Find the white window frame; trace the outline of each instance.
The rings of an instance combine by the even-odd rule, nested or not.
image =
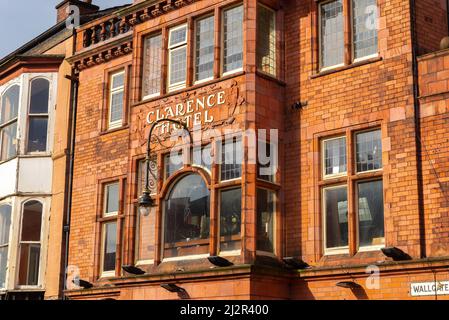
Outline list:
[[[8,286],[9,271],[10,267],[10,255],[12,244],[12,238],[13,228],[12,230],[13,224],[13,214],[14,216],[13,208],[14,210],[12,203],[8,202],[0,202],[0,206],[9,206],[11,210],[10,217],[10,221],[9,232],[8,243],[5,245],[1,247],[3,248],[7,248],[6,260],[5,279],[5,283],[4,287],[0,287],[0,292],[7,290]]]
[[[187,54],[188,40],[188,27],[187,22],[178,26],[169,29],[168,46],[167,45],[168,51],[168,69],[167,80],[168,92],[173,92],[185,88],[187,83],[187,68],[185,69],[186,75],[186,80],[179,82],[171,84],[171,77],[172,57],[172,53],[178,50],[185,49],[186,51],[186,65],[188,56],[187,58],[188,52]],[[185,41],[180,42],[173,45],[171,45],[172,32],[185,28]]]
[[[37,154],[44,154],[48,153],[49,148],[50,132],[50,102],[52,99],[51,94],[52,94],[51,90],[52,84],[51,80],[42,76],[33,77],[29,82],[28,104],[27,109],[27,129],[25,152],[32,155]],[[42,118],[47,117],[47,132],[46,151],[36,151],[30,152],[28,151],[29,141],[30,119],[33,118]],[[34,81],[41,79],[46,80],[49,84],[49,99],[48,104],[47,113],[31,113],[32,86]]]
[[[379,55],[379,43],[377,43],[377,52],[373,54],[357,58],[355,58],[354,37],[354,15],[353,0],[350,0],[350,11],[351,31],[351,57],[353,61],[353,63],[356,63],[374,58],[377,58]],[[379,11],[377,0],[376,1],[376,5]],[[377,24],[379,24],[379,21],[377,20]],[[378,15],[377,19],[380,17]],[[377,13],[379,12],[378,10]]]
[[[322,174],[323,180],[327,180],[335,178],[347,176],[348,172],[348,165],[347,148],[348,148],[347,144],[347,140],[345,135],[340,135],[342,136],[332,137],[334,138],[323,139],[321,142],[321,158]],[[342,139],[342,137],[345,141],[345,147],[346,151],[345,155],[346,161],[346,171],[341,173],[333,174],[326,174],[325,152],[326,151],[325,147],[325,143],[329,141]]]
[[[21,290],[33,289],[37,289],[44,288],[44,280],[46,272],[46,263],[48,242],[45,236],[47,234],[46,230],[48,229],[46,218],[46,204],[43,199],[35,198],[30,198],[21,201],[20,208],[20,217],[19,221],[20,225],[17,229],[17,240],[16,247],[12,249],[14,249],[17,255],[15,279],[15,287]],[[38,272],[38,285],[18,285],[20,268],[20,252],[22,241],[21,241],[23,222],[23,212],[25,204],[32,201],[38,201],[42,206],[41,224],[40,245],[39,269]],[[30,243],[29,241],[25,241],[25,243]]]
[[[327,243],[326,228],[327,224],[326,215],[326,202],[325,191],[335,189],[341,189],[345,188],[347,193],[348,215],[349,213],[349,189],[347,184],[339,184],[341,185],[326,187],[322,188],[322,213],[321,213],[323,224],[322,230],[323,238],[323,243],[324,255],[332,255],[349,254],[349,237],[348,240],[348,245],[346,246],[331,248],[327,248],[326,243]],[[349,236],[349,214],[348,216],[348,222],[347,220],[348,228],[348,234]]]
[[[23,90],[23,85],[22,87],[21,83],[14,82],[6,86],[4,90],[0,93],[0,114],[1,112],[1,106],[4,94],[8,92],[8,90],[15,86],[19,86],[19,92],[18,111],[17,115],[14,119],[7,121],[3,124],[0,124],[0,159],[0,163],[8,161],[15,158],[21,153],[16,143],[16,156],[13,157],[1,159],[3,157],[2,150],[3,146],[2,146],[4,130],[7,127],[15,123],[16,123],[16,137],[15,139],[18,144],[19,136],[19,130],[21,122],[20,121],[21,113],[20,115],[22,109],[21,106]]]
[[[231,70],[224,72],[224,15],[226,11],[242,6],[242,7],[244,11],[244,4],[240,3],[233,6],[228,7],[222,10],[221,15],[221,28],[220,32],[221,36],[221,61],[220,66],[221,64],[221,73],[223,77],[243,71],[244,61],[244,57],[245,53],[243,48],[242,47],[243,56],[242,67]],[[242,41],[244,45],[245,37],[245,33],[243,29],[242,30]],[[244,21],[244,16],[243,19]]]
[[[116,225],[116,254],[116,260],[118,255],[117,248],[117,242],[119,238],[118,235],[119,226],[118,225],[118,219],[113,219],[115,220],[106,221],[101,223],[101,243],[100,264],[100,278],[116,277],[116,264],[114,270],[105,271],[104,269],[106,242],[106,226],[109,224],[115,223]]]
[[[118,207],[120,204],[119,205],[120,193],[120,183],[118,182],[110,182],[112,183],[107,183],[104,185],[103,200],[103,208],[102,217],[105,218],[114,217],[118,216],[118,211],[109,212],[105,211],[107,210],[107,201],[109,193],[109,189],[108,188],[113,185],[117,185],[118,187],[118,192],[117,197]]]
[[[110,75],[109,90],[108,116],[108,129],[115,129],[121,127],[123,124],[125,97],[125,85],[126,83],[125,70],[121,70]],[[122,92],[123,93],[122,110],[122,118],[119,120],[113,121],[111,120],[112,114],[112,98],[114,94],[118,94]],[[123,76],[123,85],[113,88],[114,79],[119,76]]]
[[[380,128],[370,128],[372,129],[368,129],[354,132],[353,140],[354,142],[354,170],[356,175],[364,174],[367,173],[378,172],[383,170],[384,168],[384,163],[382,157],[383,150],[382,135],[382,129]],[[379,131],[380,133],[380,138],[382,149],[381,156],[382,166],[378,169],[369,170],[363,171],[358,171],[357,168],[357,135],[362,133],[373,132],[375,131]]]
[[[384,185],[384,178],[377,178],[370,180],[360,180],[355,183],[355,198],[354,196],[356,208],[355,214],[356,222],[356,228],[357,248],[357,252],[363,252],[378,251],[386,246],[385,222],[385,199],[383,203],[384,211],[384,216],[383,220],[384,226],[384,243],[379,245],[360,246],[359,234],[360,232],[359,209],[359,183],[366,183],[380,181],[382,182],[382,188]],[[383,191],[385,189],[382,189],[382,193]]]
[[[210,81],[214,79],[215,55],[215,54],[214,55],[214,65],[212,69],[212,76],[204,79],[198,80],[197,79],[196,66],[197,68],[197,38],[196,40],[197,34],[197,30],[198,26],[197,25],[199,21],[210,18],[213,18],[214,24],[214,53],[215,53],[215,20],[216,18],[214,14],[207,14],[209,15],[202,16],[194,20],[194,56],[193,54],[194,62],[193,75],[195,80],[194,81],[194,85],[199,84]]]
[[[318,4],[318,44],[319,44],[318,48],[319,52],[318,57],[319,67],[319,71],[322,72],[335,69],[341,67],[345,66],[344,55],[343,58],[343,62],[335,65],[324,67],[322,65],[322,37],[321,30],[322,32],[321,13],[321,7],[326,4],[337,0],[327,0],[329,1],[324,1]],[[345,44],[343,40],[343,49],[345,46]],[[345,19],[345,17],[343,14],[343,19]],[[343,27],[343,31],[344,33],[344,29]],[[344,21],[343,24],[344,26]]]
[[[161,59],[163,55],[162,50],[162,44],[163,40],[162,35],[159,31],[158,33],[150,34],[144,37],[144,49],[146,48],[145,44],[148,39],[160,36],[161,38],[161,47],[160,49]],[[157,92],[147,95],[142,97],[142,100],[147,100],[155,97],[160,96],[161,92],[160,90],[161,88],[161,84],[160,84]],[[146,62],[143,58],[143,63],[149,63],[147,62]],[[162,65],[161,68],[162,70]],[[160,78],[160,75],[159,76]]]

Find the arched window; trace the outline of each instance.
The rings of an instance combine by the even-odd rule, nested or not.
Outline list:
[[[2,95],[0,103],[1,103],[0,108],[0,161],[4,161],[12,158],[16,156],[17,152],[17,142],[16,138],[17,130],[17,121],[19,106],[20,87],[17,85],[13,85]]]
[[[169,194],[165,202],[165,229],[164,258],[168,258],[180,256],[203,254],[208,252],[209,237],[210,203],[210,193],[202,177],[198,174],[189,174],[178,181]]]
[[[0,206],[0,288],[5,288],[6,273],[7,267],[8,250],[9,244],[9,237],[11,221],[11,206],[4,204]]]
[[[34,286],[38,285],[39,281],[40,254],[41,246],[41,231],[43,207],[40,202],[32,200],[25,203],[23,207],[20,240],[19,267],[18,276],[18,286]]]
[[[35,152],[45,152],[47,149],[47,141],[49,98],[49,90],[50,84],[48,80],[41,78],[37,78],[32,81],[31,84],[29,113],[28,126],[28,136],[27,151],[28,153]]]

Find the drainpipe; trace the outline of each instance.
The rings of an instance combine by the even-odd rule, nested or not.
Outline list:
[[[71,217],[72,200],[73,180],[74,158],[75,145],[76,119],[79,81],[78,80],[74,70],[72,69],[71,75],[65,77],[71,81],[70,102],[67,143],[69,151],[67,155],[66,168],[65,197],[65,202],[64,211],[65,213],[63,225],[63,232],[64,258],[62,268],[63,279],[62,279],[61,284],[62,300],[66,299],[64,291],[66,288],[68,260],[69,246],[70,225]],[[73,28],[73,40],[72,55],[74,55],[76,51],[76,30]]]
[[[419,216],[420,238],[420,258],[426,258],[426,245],[425,232],[426,228],[425,223],[424,207],[422,163],[422,149],[421,130],[420,109],[419,94],[418,71],[418,63],[417,59],[418,53],[418,40],[416,32],[416,4],[415,0],[410,0],[410,28],[412,40],[412,61],[413,83],[414,111],[415,135],[416,161],[418,192],[418,210]]]

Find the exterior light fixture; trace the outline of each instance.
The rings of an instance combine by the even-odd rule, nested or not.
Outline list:
[[[286,257],[282,259],[285,264],[290,267],[294,269],[305,269],[310,268],[310,266],[300,258],[296,257]]]
[[[218,256],[209,256],[208,258],[209,262],[216,266],[221,267],[228,267],[233,265],[233,263],[226,259],[222,257]]]
[[[142,275],[146,273],[145,271],[137,267],[130,265],[121,266],[123,267],[121,268],[126,272],[130,274],[137,275]]]
[[[80,278],[76,278],[72,280],[72,284],[73,283],[78,286],[83,288],[84,289],[89,289],[93,287],[93,284],[85,280],[79,279]]]
[[[147,150],[145,162],[146,171],[145,176],[145,185],[143,189],[142,195],[139,197],[138,201],[139,211],[141,215],[146,216],[150,214],[151,207],[155,206],[154,199],[150,195],[150,187],[149,180],[150,169],[151,143],[151,139],[153,132],[157,125],[158,125],[162,122],[170,122],[174,124],[179,126],[189,134],[190,142],[192,142],[192,138],[189,130],[188,129],[186,124],[180,121],[171,119],[160,119],[154,122],[151,127],[148,137],[147,144]]]
[[[386,247],[381,249],[382,253],[386,256],[391,258],[395,261],[399,261],[410,260],[411,258],[409,255],[400,249],[396,247]]]
[[[166,290],[173,293],[185,293],[185,289],[182,288],[175,284],[171,283],[167,283],[159,285]]]
[[[341,281],[336,284],[336,286],[344,288],[353,289],[358,289],[362,287],[354,281]]]

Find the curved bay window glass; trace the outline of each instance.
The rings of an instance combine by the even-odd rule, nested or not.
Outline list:
[[[41,247],[41,232],[43,207],[41,203],[37,201],[29,201],[23,205],[22,223],[20,241],[19,271],[18,276],[18,285],[23,286],[34,286],[38,285],[39,279],[40,255]]]
[[[0,116],[0,161],[4,161],[12,158],[17,155],[17,140],[16,136],[17,132],[17,121],[19,105],[20,88],[18,85],[14,85],[7,90],[1,97]]]
[[[200,175],[196,174],[190,174],[180,179],[173,188],[165,201],[164,258],[168,258],[189,255],[204,254],[208,253],[209,238],[210,208],[210,193],[204,181]]]
[[[9,237],[11,222],[11,205],[0,205],[0,288],[5,288],[6,275],[7,265],[8,252],[9,242]]]
[[[359,247],[382,246],[385,244],[384,231],[384,212],[383,189],[383,184],[382,180],[377,180],[358,183],[358,204],[357,208],[358,214]]]
[[[50,84],[48,80],[40,78],[31,81],[31,94],[29,111],[28,136],[27,152],[46,152],[47,147],[48,112],[49,96],[49,90]]]
[[[326,251],[346,250],[348,247],[348,203],[347,186],[339,186],[337,187],[330,187],[323,190],[324,204],[325,238],[325,247]]]
[[[275,213],[276,209],[275,204],[276,193],[273,191],[265,189],[257,189],[257,250],[265,252],[274,253],[275,251]]]
[[[236,188],[234,189],[228,189],[221,191],[220,196],[220,251],[230,251],[239,250],[241,246],[241,188]]]

